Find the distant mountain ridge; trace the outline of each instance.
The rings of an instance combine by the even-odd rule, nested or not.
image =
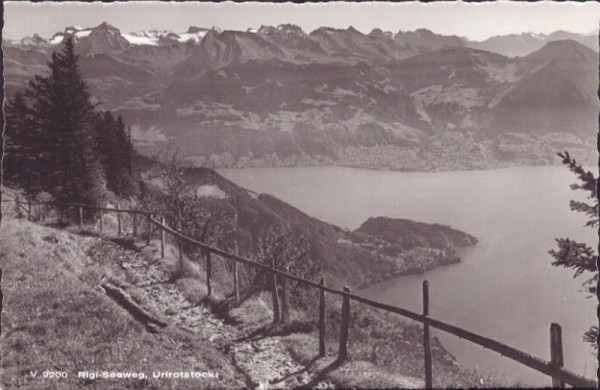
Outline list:
[[[588,34],[582,34],[572,33],[560,30],[547,35],[530,33],[514,34],[499,36],[495,36],[482,41],[470,42],[469,45],[471,47],[494,52],[510,57],[525,56],[534,52],[542,48],[545,44],[555,41],[571,39],[586,46],[597,52],[599,47],[598,40],[598,33]]]
[[[470,40],[464,37],[440,35],[423,28],[412,31],[385,32],[378,28],[374,28],[370,33],[364,34],[350,26],[348,29],[338,29],[327,27],[320,27],[309,33],[304,32],[301,27],[291,24],[282,24],[277,26],[262,26],[256,30],[250,28],[245,31],[231,31],[239,33],[243,32],[255,34],[263,37],[271,36],[277,39],[285,36],[290,40],[303,37],[316,42],[323,36],[348,33],[377,40],[397,43],[399,47],[394,49],[410,48],[415,53],[419,53],[438,50],[447,46],[458,47],[462,46],[485,50],[511,57],[524,56],[538,50],[549,42],[560,40],[572,39],[598,52],[598,34],[595,32],[588,34],[573,33],[561,30],[548,34],[525,33],[494,36],[481,41]],[[48,41],[36,34],[32,37],[26,37],[18,41],[10,41],[15,44],[34,46],[59,45],[67,35],[73,35],[78,39],[87,38],[92,31],[105,30],[112,34],[117,33],[131,45],[167,46],[176,43],[190,43],[199,44],[207,33],[211,30],[218,33],[224,32],[216,27],[208,28],[204,27],[190,26],[187,31],[179,33],[168,30],[142,30],[129,33],[121,33],[119,29],[103,21],[99,26],[85,28],[73,26],[67,27],[64,31],[55,33]],[[117,50],[127,49],[121,45],[114,46],[106,45],[105,50]],[[330,39],[335,42],[335,37]]]
[[[192,26],[185,33],[151,30],[124,34],[106,22],[94,28],[68,27],[48,41],[36,35],[17,42],[5,41],[5,89],[9,98],[36,74],[45,72],[48,58],[66,36],[74,36],[82,71],[99,106],[119,112],[131,124],[137,148],[149,154],[171,142],[190,164],[216,167],[336,165],[407,170],[476,169],[523,164],[547,164],[555,161],[555,153],[567,146],[584,159],[594,155],[590,141],[596,131],[598,54],[585,45],[586,36],[561,32],[544,36],[505,36],[502,44],[523,51],[514,41],[518,38],[545,43],[535,51],[514,59],[494,52],[461,37],[445,36],[423,29],[393,34],[376,28],[366,35],[353,28],[343,29],[321,27],[309,33],[294,25],[262,26],[256,30],[232,31]],[[577,39],[553,40],[564,36]]]

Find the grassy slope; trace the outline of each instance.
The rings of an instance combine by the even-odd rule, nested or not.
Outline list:
[[[13,219],[10,213],[4,213],[0,233],[0,264],[3,270],[2,290],[4,294],[1,343],[3,352],[0,381],[4,388],[44,389],[49,388],[65,389],[78,388],[103,389],[145,388],[154,389],[173,389],[181,387],[181,381],[162,379],[136,380],[118,380],[98,379],[94,381],[77,379],[77,371],[84,370],[145,372],[150,376],[154,370],[178,371],[183,370],[203,371],[208,370],[219,371],[222,380],[201,379],[192,386],[207,388],[238,388],[245,385],[236,374],[227,357],[215,349],[208,341],[196,338],[175,328],[168,327],[159,334],[150,334],[126,312],[103,293],[96,285],[101,274],[96,265],[91,263],[83,248],[99,238],[80,236],[20,220]],[[67,371],[70,378],[61,380],[41,379],[43,370]],[[30,369],[39,371],[36,378],[31,378]]]

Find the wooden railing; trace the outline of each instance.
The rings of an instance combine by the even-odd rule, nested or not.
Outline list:
[[[551,360],[548,361],[508,345],[433,318],[429,317],[429,281],[423,281],[423,313],[418,313],[398,307],[371,300],[351,293],[349,287],[345,286],[343,291],[331,288],[326,286],[324,276],[318,283],[281,271],[273,266],[267,266],[195,240],[166,225],[163,217],[160,222],[153,214],[145,211],[114,208],[94,207],[76,203],[34,202],[26,201],[27,207],[15,196],[15,210],[20,216],[24,211],[31,220],[36,212],[31,207],[44,205],[56,207],[57,219],[61,221],[60,210],[69,207],[77,208],[79,212],[79,227],[83,226],[83,209],[100,212],[100,229],[103,229],[102,213],[107,212],[117,213],[118,233],[122,233],[120,213],[132,214],[133,234],[137,234],[136,222],[139,215],[146,220],[146,240],[149,245],[153,231],[152,226],[160,230],[161,255],[164,259],[165,247],[165,233],[170,234],[178,243],[180,257],[183,256],[183,243],[201,248],[206,260],[206,280],[208,295],[212,294],[211,283],[211,254],[267,272],[273,276],[272,288],[273,289],[274,322],[281,320],[278,298],[276,278],[280,277],[283,281],[292,280],[319,290],[319,356],[325,356],[325,292],[341,296],[342,304],[338,358],[340,362],[349,358],[347,345],[349,336],[351,301],[359,302],[374,308],[397,314],[423,324],[424,328],[424,343],[425,388],[432,388],[432,357],[429,328],[435,328],[496,352],[510,359],[551,377],[553,387],[563,387],[567,384],[579,388],[597,388],[597,382],[563,368],[563,360],[561,334],[561,327],[553,322],[550,327],[550,342]],[[237,296],[237,277],[234,277],[234,289]],[[285,298],[282,303],[286,305]],[[282,283],[285,289],[286,283]],[[285,307],[280,311],[286,311]]]

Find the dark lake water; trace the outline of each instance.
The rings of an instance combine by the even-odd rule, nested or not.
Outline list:
[[[576,182],[576,177],[565,168],[558,167],[528,167],[483,171],[424,173],[391,172],[334,167],[292,168],[224,169],[218,171],[237,184],[257,192],[269,193],[289,203],[310,215],[339,226],[354,229],[371,216],[385,216],[411,219],[416,221],[446,224],[479,237],[480,244],[461,252],[462,262],[451,266],[438,268],[423,275],[407,276],[375,285],[361,292],[363,296],[416,311],[421,311],[421,283],[426,278],[430,283],[430,316],[508,344],[546,359],[550,357],[549,328],[552,321],[562,326],[565,367],[595,379],[595,360],[592,349],[580,339],[587,328],[597,322],[595,312],[596,300],[579,291],[583,278],[573,279],[571,271],[551,266],[552,257],[546,251],[555,247],[555,237],[569,237],[597,246],[596,231],[583,227],[586,218],[569,210],[569,199],[583,199],[583,195],[569,189],[569,185]],[[497,354],[450,335],[434,331],[450,352],[454,354],[462,365],[505,374],[506,379],[519,378],[527,385],[551,385],[549,378]]]

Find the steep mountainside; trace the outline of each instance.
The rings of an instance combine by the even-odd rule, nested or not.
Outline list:
[[[206,168],[194,168],[187,171],[187,179],[196,186],[204,188],[211,187],[211,194],[220,194],[219,196],[207,195],[216,208],[230,209],[234,207],[238,213],[240,241],[240,253],[248,255],[255,253],[259,240],[266,235],[269,226],[287,227],[304,233],[311,258],[315,259],[329,276],[332,285],[340,286],[344,283],[359,285],[385,279],[405,273],[420,272],[425,268],[459,261],[454,252],[455,247],[475,245],[477,241],[474,237],[446,226],[432,225],[404,220],[382,218],[370,219],[355,231],[348,231],[311,217],[288,204],[270,195],[253,193],[238,186],[224,178],[214,171]],[[389,229],[389,233],[383,233]]]
[[[322,27],[308,33],[293,25],[268,26],[242,32],[190,27],[186,33],[153,30],[124,34],[106,22],[94,28],[69,27],[47,41],[37,35],[17,42],[4,41],[6,90],[9,98],[36,74],[46,74],[45,64],[52,53],[69,34],[75,38],[83,72],[100,107],[119,112],[132,126],[133,139],[141,153],[153,153],[170,142],[190,164],[218,167],[321,165],[325,164],[409,170],[454,169],[475,169],[521,164],[546,164],[556,161],[555,153],[567,146],[577,151],[584,160],[594,154],[590,141],[596,130],[598,54],[575,40],[554,40],[563,37],[573,37],[582,42],[582,36],[559,32],[544,38],[545,46],[526,56],[513,59],[487,51],[472,48],[473,44],[462,38],[442,36],[423,29],[394,34],[376,29],[365,35],[353,28],[337,29]],[[507,133],[520,133],[518,148],[503,142]],[[502,38],[506,46],[515,47],[509,36]],[[539,39],[530,34],[526,40]]]
[[[240,270],[240,301],[232,300],[231,274],[222,258],[213,257],[210,297],[205,283],[206,269],[192,257],[178,255],[177,244],[167,238],[163,257],[160,241],[156,236],[147,244],[145,235],[132,235],[132,220],[127,220],[121,233],[114,214],[104,213],[102,233],[99,221],[85,221],[83,226],[55,224],[52,210],[35,208],[33,220],[15,214],[13,202],[3,203],[0,259],[4,273],[2,281],[4,300],[2,344],[11,351],[3,356],[0,382],[4,388],[41,388],[42,378],[23,373],[23,361],[40,367],[61,360],[60,369],[76,372],[82,366],[93,366],[105,360],[119,366],[119,377],[129,377],[146,387],[165,389],[189,388],[193,372],[203,388],[212,389],[262,388],[261,382],[280,389],[311,388],[362,388],[370,386],[381,388],[422,388],[422,328],[395,316],[385,317],[363,305],[354,303],[348,346],[351,360],[331,368],[337,352],[328,347],[327,356],[314,361],[318,349],[318,295],[306,297],[308,305],[300,305],[294,298],[290,299],[290,322],[273,324],[271,292],[258,289],[244,277],[245,265]],[[492,386],[501,384],[483,373],[463,370],[435,336],[431,341],[433,364],[444,373],[436,376],[436,387]],[[325,345],[336,346],[339,340],[341,298],[329,294],[326,307]],[[402,364],[384,365],[372,347],[398,345],[391,357]],[[80,388],[84,382],[94,382],[92,374],[86,380],[73,375],[61,380],[62,388]],[[108,390],[123,390],[123,382],[109,379],[99,387]],[[2,195],[15,194],[14,190],[2,187]],[[191,367],[193,371],[178,375],[182,368]],[[290,288],[290,295],[295,298],[298,292]],[[95,379],[108,378],[107,371]],[[217,374],[199,377],[201,372]],[[44,306],[37,302],[44,296]]]
[[[596,96],[598,81],[597,73],[598,67],[598,54],[572,40],[550,42],[538,51],[518,60],[517,65],[524,76],[506,92],[496,106],[493,129],[498,132],[511,131],[535,133],[548,129],[558,132],[577,133],[579,129],[590,129],[597,124],[596,116],[598,109]],[[532,68],[536,69],[533,73],[526,71]]]

